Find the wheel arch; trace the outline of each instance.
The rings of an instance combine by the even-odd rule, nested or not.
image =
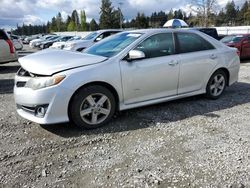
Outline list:
[[[79,90],[85,87],[92,86],[96,85],[105,87],[106,88],[112,93],[115,99],[116,105],[116,109],[119,110],[119,104],[120,98],[118,93],[116,89],[110,84],[106,82],[102,81],[92,81],[94,82],[90,82],[85,84],[81,86],[74,92],[70,98],[68,105],[68,117],[70,118],[69,112],[69,108],[73,98]]]
[[[229,86],[230,80],[230,73],[228,69],[224,67],[220,67],[222,68],[219,68],[213,72],[213,74],[218,71],[223,71],[226,75],[227,81],[226,86]]]

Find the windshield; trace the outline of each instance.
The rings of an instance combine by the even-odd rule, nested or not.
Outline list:
[[[81,39],[81,37],[74,37],[70,39],[67,41],[72,41]]]
[[[85,50],[84,52],[89,54],[98,55],[106,57],[111,57],[119,53],[133,42],[139,38],[142,34],[141,33],[137,33],[123,32],[124,33],[117,34],[113,36],[112,36],[105,40],[100,42]]]
[[[98,35],[98,32],[93,32],[91,33],[82,39],[85,40],[90,40],[94,38]]]
[[[236,43],[241,41],[242,40],[244,36],[242,35],[234,35],[230,36],[227,36],[222,39],[221,42],[226,43]]]

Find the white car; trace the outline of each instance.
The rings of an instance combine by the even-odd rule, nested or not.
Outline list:
[[[22,117],[41,124],[52,124],[70,121],[79,126],[87,129],[99,127],[109,121],[116,111],[128,109],[201,94],[206,94],[207,98],[217,99],[222,95],[226,87],[237,82],[240,65],[237,49],[230,48],[213,38],[198,31],[163,29],[148,29],[123,32],[107,38],[87,49],[83,53],[51,49],[43,51],[18,59],[22,67],[18,72],[15,78],[14,94],[18,112]]]
[[[19,39],[21,38],[16,35],[12,35],[11,33],[10,37],[13,43],[16,50],[22,50],[23,48],[23,44],[21,39]]]
[[[111,29],[107,30],[101,30],[94,32],[91,33],[85,37],[81,40],[79,40],[68,42],[65,45],[63,49],[65,50],[78,51],[80,52],[81,51],[91,46],[95,43],[107,37],[117,33],[120,32],[121,32],[121,30]]]
[[[6,32],[5,31],[0,29],[0,64],[16,61],[17,61],[18,56],[16,52],[15,47],[13,43]]]
[[[29,46],[32,48],[39,47],[37,45],[44,41],[45,41],[55,36],[56,35],[47,35],[40,38],[36,39],[35,39],[31,41],[30,40]]]
[[[66,41],[54,42],[52,46],[50,46],[50,48],[59,49],[63,49],[65,45],[69,42],[76,41],[76,40],[80,40],[82,38],[79,36],[75,36]]]

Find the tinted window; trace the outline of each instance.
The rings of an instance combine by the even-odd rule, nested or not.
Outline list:
[[[216,29],[210,29],[206,28],[208,29],[200,29],[198,30],[212,37],[217,39],[218,37],[218,35]]]
[[[177,36],[178,44],[178,49],[180,53],[186,53],[199,51],[210,50],[215,48],[207,41],[201,37],[195,34],[191,33],[177,33],[176,36]]]
[[[173,40],[172,33],[161,33],[163,34],[158,34],[150,37],[148,38],[139,45],[137,46],[136,50],[144,51],[146,58],[151,58],[165,56],[169,55],[174,54],[174,45]]]
[[[8,37],[3,30],[0,30],[0,39],[7,40],[8,38]]]

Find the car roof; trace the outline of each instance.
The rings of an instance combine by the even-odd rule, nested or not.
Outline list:
[[[200,33],[200,31],[196,30],[184,30],[180,28],[179,30],[179,28],[175,29],[167,28],[153,28],[151,29],[142,29],[127,31],[128,32],[138,33],[149,34],[157,33],[166,32],[183,32],[196,33]]]
[[[120,32],[124,30],[120,29],[101,29],[103,30],[98,30],[95,32],[101,33],[102,32],[115,31]]]

